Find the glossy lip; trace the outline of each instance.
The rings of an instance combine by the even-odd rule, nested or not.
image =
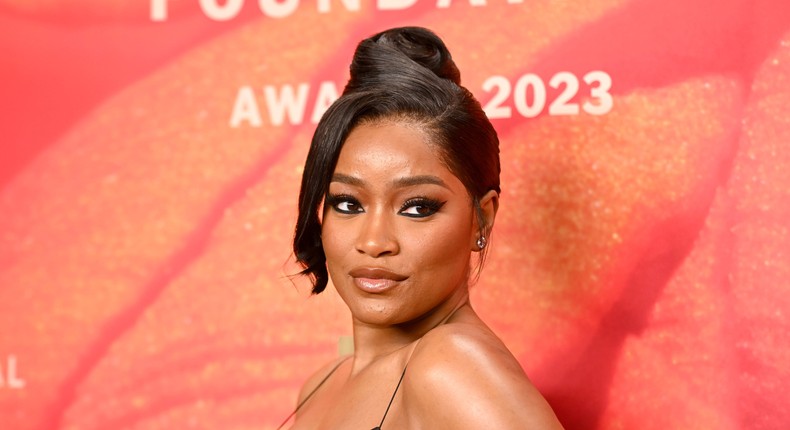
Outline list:
[[[382,293],[394,287],[409,277],[395,273],[383,268],[369,267],[361,267],[350,270],[349,275],[354,279],[354,283],[360,290],[374,294]]]

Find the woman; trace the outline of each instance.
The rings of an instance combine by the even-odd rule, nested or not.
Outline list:
[[[293,429],[547,429],[562,428],[547,403],[528,380],[516,359],[475,313],[469,302],[469,282],[476,277],[483,262],[498,207],[500,166],[497,135],[475,98],[460,83],[460,75],[444,44],[436,35],[422,28],[402,28],[385,31],[360,42],[351,65],[351,77],[341,97],[328,110],[317,127],[305,165],[294,244],[295,255],[313,281],[313,293],[321,293],[330,278],[352,313],[354,342],[354,356],[340,358],[316,372],[302,388]]]

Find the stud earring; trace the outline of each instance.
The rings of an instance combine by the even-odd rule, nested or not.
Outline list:
[[[487,243],[487,241],[485,236],[480,236],[477,240],[477,242],[476,243],[479,249],[482,250],[486,247]]]

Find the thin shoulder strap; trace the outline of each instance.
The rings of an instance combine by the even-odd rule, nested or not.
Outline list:
[[[412,356],[416,350],[422,338],[419,338],[415,343],[414,347],[410,353],[399,380],[389,402],[381,421],[379,425],[371,430],[381,430],[381,429],[397,393],[406,373],[407,368]]]
[[[372,430],[381,430],[381,426],[382,426],[384,422],[396,395],[401,384],[404,378],[408,364],[404,368],[397,385],[394,391],[390,400],[380,423],[378,426],[373,428]]]
[[[280,430],[299,410],[316,392],[343,363],[348,360],[352,356],[347,356],[342,360],[337,363],[332,369],[321,381],[297,406],[293,412],[289,415],[277,429]]]
[[[394,391],[379,425],[371,430],[381,430],[381,426],[382,427],[388,413],[406,373],[407,368],[411,358],[419,343],[423,338],[421,336],[416,342],[414,347],[411,352],[407,360],[407,364],[405,365],[397,385]],[[462,307],[469,301],[463,299],[452,311],[437,324],[432,329],[444,324],[446,322]]]

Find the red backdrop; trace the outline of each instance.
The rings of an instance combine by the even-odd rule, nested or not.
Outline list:
[[[781,0],[567,0],[312,0],[74,0],[0,0],[0,142],[0,429],[274,428],[292,410],[299,385],[315,368],[337,354],[337,338],[350,333],[349,315],[333,291],[311,298],[307,284],[286,277],[295,270],[289,255],[300,171],[316,118],[343,86],[353,48],[360,39],[392,25],[422,25],[444,37],[461,69],[464,84],[481,99],[501,136],[503,194],[489,262],[473,292],[474,305],[516,355],[569,429],[673,428],[782,429],[790,426],[790,232],[790,4]]]

